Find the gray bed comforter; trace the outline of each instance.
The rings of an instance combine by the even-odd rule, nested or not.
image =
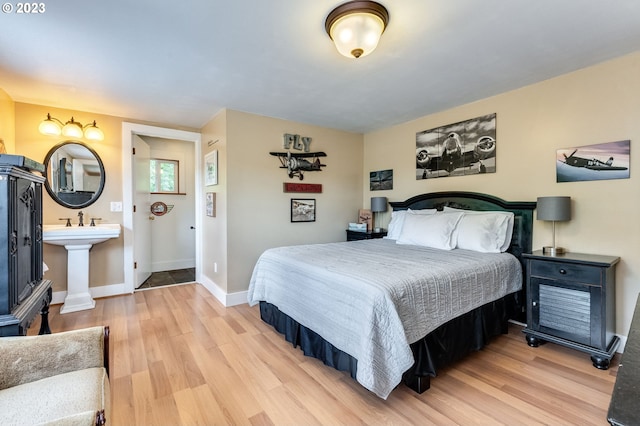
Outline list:
[[[304,326],[313,330],[337,348],[357,359],[357,381],[380,397],[385,399],[400,382],[403,373],[415,362],[409,345],[446,322],[471,310],[522,288],[521,265],[515,257],[507,253],[489,254],[457,249],[448,251],[410,245],[399,245],[389,238],[348,242],[292,246],[269,249],[261,255],[254,268],[248,292],[248,303],[253,306],[262,300],[276,305],[280,310]]]

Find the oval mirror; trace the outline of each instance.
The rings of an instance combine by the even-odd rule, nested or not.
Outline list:
[[[44,161],[45,167],[45,187],[50,196],[59,204],[68,208],[79,209],[93,204],[99,197],[103,191],[105,180],[105,170],[101,159],[93,149],[81,142],[75,141],[65,141],[53,147],[47,154]]]

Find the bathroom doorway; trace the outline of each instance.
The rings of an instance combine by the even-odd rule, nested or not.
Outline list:
[[[123,152],[131,152],[132,156],[123,156],[123,220],[125,271],[125,291],[131,293],[143,283],[142,278],[147,279],[158,265],[151,266],[151,256],[152,250],[151,229],[157,216],[151,212],[152,197],[158,194],[149,194],[148,199],[141,199],[135,188],[135,162],[133,153],[134,141],[142,139],[173,140],[189,145],[191,153],[184,159],[185,163],[191,161],[191,167],[184,166],[185,180],[189,177],[193,182],[189,191],[193,196],[189,208],[192,218],[187,227],[195,242],[192,246],[194,250],[195,265],[178,263],[184,259],[169,255],[164,260],[167,271],[179,269],[195,269],[195,281],[199,280],[201,268],[202,237],[196,232],[202,222],[202,200],[196,195],[202,192],[201,170],[201,138],[199,133],[190,132],[131,123],[123,123]],[[175,201],[162,201],[166,206],[173,205],[176,209],[180,199],[172,197],[185,197],[178,195],[163,195],[163,197],[171,197]],[[173,239],[168,243],[152,244],[159,246],[158,250],[173,244]],[[171,218],[177,219],[177,209],[175,215],[166,212],[166,219]],[[182,228],[179,235],[187,235]],[[177,261],[172,264],[177,266],[171,266],[171,261]],[[145,233],[149,234],[147,239]]]
[[[138,261],[137,275],[141,275],[143,269],[147,273],[136,278],[136,289],[146,289],[195,281],[195,183],[194,144],[187,141],[140,135],[135,144],[137,157],[140,151],[142,158],[136,158],[135,164],[140,163],[140,168],[144,167],[142,179],[147,192],[138,204],[150,206],[146,210],[148,225],[142,228],[149,228],[146,237],[150,239],[150,250],[145,270]],[[140,197],[141,192],[136,190],[135,198]],[[139,170],[137,165],[134,174]]]

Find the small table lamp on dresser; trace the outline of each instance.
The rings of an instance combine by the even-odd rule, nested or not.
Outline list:
[[[387,197],[371,197],[371,210],[374,215],[374,232],[381,232],[381,228],[377,225],[378,221],[376,213],[379,213],[387,211]]]
[[[537,220],[552,221],[553,225],[553,233],[552,246],[543,246],[543,253],[553,256],[564,253],[564,249],[560,247],[556,247],[555,236],[555,223],[558,221],[567,221],[571,220],[571,199],[567,196],[553,196],[549,197],[537,197]]]

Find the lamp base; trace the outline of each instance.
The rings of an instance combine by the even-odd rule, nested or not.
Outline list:
[[[560,247],[544,246],[542,249],[543,254],[546,254],[552,256],[560,255],[565,253],[566,251],[564,248]]]

